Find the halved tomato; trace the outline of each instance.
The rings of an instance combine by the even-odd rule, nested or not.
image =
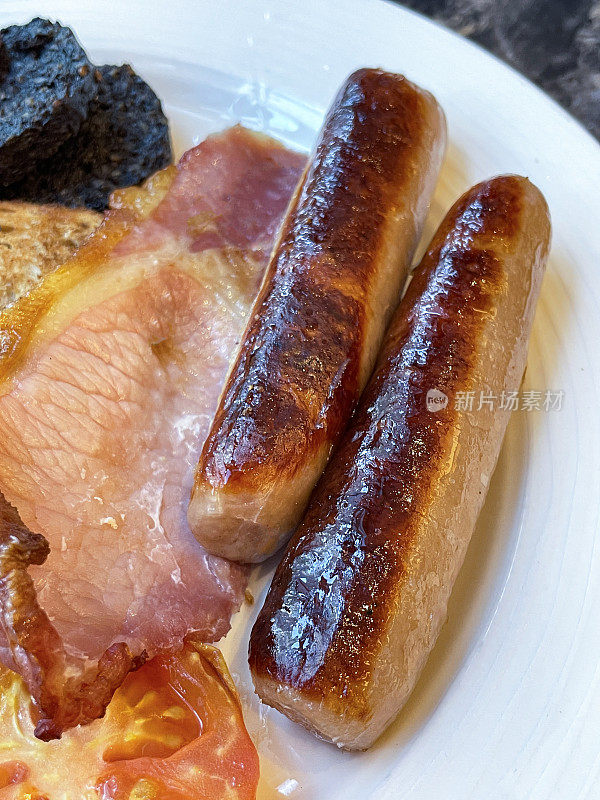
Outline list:
[[[109,704],[105,717],[88,725],[67,731],[60,740],[42,742],[34,737],[29,696],[21,680],[13,673],[3,669],[0,673],[0,800],[222,800],[250,800],[255,799],[259,773],[258,755],[245,727],[238,697],[220,652],[215,647],[188,645],[180,653],[158,656],[128,676]]]

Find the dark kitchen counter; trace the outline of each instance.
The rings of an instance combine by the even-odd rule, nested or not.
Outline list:
[[[584,124],[600,140],[600,0],[403,0],[402,4],[434,19],[481,44],[503,59],[544,89]]]

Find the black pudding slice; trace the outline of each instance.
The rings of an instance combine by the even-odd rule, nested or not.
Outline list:
[[[0,32],[0,185],[9,184],[34,169],[38,161],[56,152],[64,142],[78,132],[82,123],[87,116],[90,103],[97,91],[93,75],[93,67],[70,29],[37,17],[26,25],[8,27]]]
[[[84,206],[100,211],[107,207],[109,195],[114,189],[138,184],[154,172],[168,165],[172,158],[168,124],[159,100],[153,91],[127,64],[121,67],[105,66],[94,69],[98,95],[91,103],[88,119],[84,122],[77,136],[65,142],[54,156],[38,166],[35,172],[0,193],[6,199],[21,199],[39,202],[54,202],[73,207]]]

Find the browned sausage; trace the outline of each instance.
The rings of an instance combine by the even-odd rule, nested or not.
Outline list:
[[[506,175],[480,184],[465,194],[447,215],[419,267],[391,324],[378,364],[350,425],[314,493],[307,512],[278,569],[250,639],[250,664],[256,689],[263,700],[339,746],[350,749],[367,749],[396,715],[410,693],[445,619],[449,595],[466,551],[500,448],[510,412],[500,409],[502,392],[517,391],[524,371],[528,340],[549,246],[550,224],[546,203],[538,190],[524,178]],[[496,406],[478,405],[481,390],[496,397]],[[469,411],[469,396],[458,392],[475,392],[473,407]],[[447,406],[431,401],[447,396]]]
[[[199,462],[188,518],[197,539],[212,553],[242,561],[261,561],[278,549],[296,527],[311,493],[370,373],[387,323],[402,289],[429,204],[445,148],[445,119],[434,98],[401,76],[365,68],[349,77],[328,113],[311,160],[293,199]]]

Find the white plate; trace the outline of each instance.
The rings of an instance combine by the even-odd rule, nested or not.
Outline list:
[[[375,0],[284,0],[126,1],[34,0],[16,3],[3,1],[0,22],[24,21],[38,13],[56,17],[73,27],[95,61],[131,61],[163,98],[179,153],[212,131],[238,121],[271,133],[300,148],[309,148],[324,110],[344,77],[356,66],[375,65],[402,72],[435,93],[448,115],[451,145],[435,199],[428,233],[460,192],[478,180],[503,171],[527,174],[546,194],[554,221],[554,245],[531,344],[526,389],[564,391],[562,411],[515,413],[486,505],[452,598],[449,619],[412,698],[392,728],[369,753],[350,755],[320,743],[275,712],[261,712],[252,692],[245,659],[250,613],[239,614],[225,647],[245,701],[248,724],[264,757],[263,797],[314,800],[394,799],[493,800],[600,797],[600,622],[600,546],[595,545],[600,494],[599,387],[600,309],[600,147],[580,126],[528,82],[476,47],[411,13]],[[265,569],[253,584],[258,594],[269,576]]]

